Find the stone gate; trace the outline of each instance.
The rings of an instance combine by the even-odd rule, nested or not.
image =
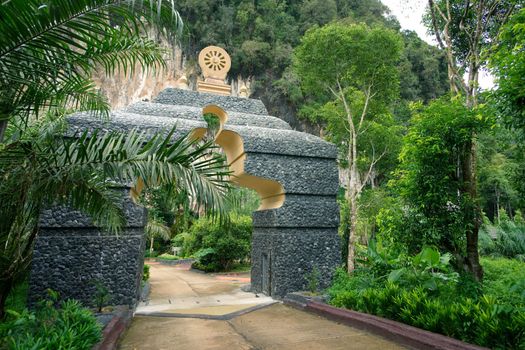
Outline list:
[[[337,150],[335,146],[315,136],[295,131],[283,120],[269,115],[263,103],[259,100],[170,88],[163,91],[151,102],[141,102],[112,113],[108,121],[95,118],[86,113],[78,113],[69,118],[71,137],[80,131],[97,129],[121,131],[129,131],[135,128],[153,132],[169,129],[176,125],[176,138],[190,132],[202,133],[207,126],[203,119],[203,113],[213,112],[221,119],[221,126],[216,141],[224,150],[237,185],[255,189],[261,197],[261,207],[253,214],[252,261],[252,290],[280,298],[291,292],[305,289],[307,282],[306,276],[315,268],[319,269],[321,287],[326,287],[340,261],[340,239],[338,235],[339,212],[336,200],[338,188]],[[92,305],[96,282],[108,288],[112,304],[135,305],[138,301],[145,243],[143,230],[146,218],[145,210],[133,204],[128,195],[129,188],[120,188],[127,219],[127,225],[118,236],[102,232],[85,215],[66,208],[55,208],[47,210],[42,214],[39,234],[35,246],[30,281],[30,300],[35,300],[49,288],[60,292],[63,297],[74,298]],[[210,84],[202,84],[209,92]]]

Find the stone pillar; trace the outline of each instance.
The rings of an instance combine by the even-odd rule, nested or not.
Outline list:
[[[95,304],[96,282],[108,289],[110,299],[108,305],[128,305],[133,307],[138,303],[143,264],[143,256],[145,247],[144,228],[146,221],[146,210],[134,204],[129,197],[129,188],[115,189],[120,192],[127,223],[119,234],[112,234],[99,230],[87,216],[65,207],[57,207],[43,211],[41,216],[39,233],[35,245],[30,277],[29,303],[33,304],[46,295],[48,288],[60,293],[62,299],[77,299],[85,305],[93,306]]]
[[[300,155],[302,156],[249,154],[246,166],[248,172],[277,180],[282,184],[286,191],[285,205],[277,209],[258,211],[253,214],[252,273],[252,289],[280,299],[290,292],[307,289],[309,276],[315,267],[319,273],[319,288],[329,287],[335,268],[341,263],[340,238],[338,234],[339,212],[336,200],[338,171],[335,159]],[[270,169],[264,172],[263,167]],[[324,157],[332,155],[324,153]]]

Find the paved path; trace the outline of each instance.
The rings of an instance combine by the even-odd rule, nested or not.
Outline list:
[[[219,275],[207,275],[188,270],[188,267],[176,267],[151,264],[151,287],[150,300],[140,305],[130,327],[125,334],[118,349],[125,350],[156,350],[187,349],[191,350],[212,349],[222,350],[251,349],[281,349],[285,350],[298,349],[364,349],[377,350],[404,349],[396,344],[379,337],[367,333],[320,317],[282,305],[265,296],[241,291],[240,287],[250,281],[247,274],[231,276]]]

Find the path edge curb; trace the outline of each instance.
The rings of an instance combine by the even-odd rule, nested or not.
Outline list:
[[[172,260],[155,258],[155,260],[154,261],[160,264],[170,266],[186,264],[192,264],[196,260],[192,258],[184,259]]]
[[[283,301],[286,305],[312,313],[316,314],[325,318],[376,334],[390,340],[413,349],[430,350],[487,350],[489,349],[471,344],[446,336],[421,329],[398,322],[372,315],[351,310],[334,307],[298,293],[290,293],[285,297]]]
[[[116,349],[119,341],[122,335],[128,327],[131,321],[133,314],[131,310],[115,315],[103,330],[102,339],[92,350],[112,350]]]

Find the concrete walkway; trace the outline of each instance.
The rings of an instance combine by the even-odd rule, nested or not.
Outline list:
[[[120,344],[120,350],[165,349],[187,349],[191,350],[210,349],[224,350],[247,349],[369,349],[374,350],[403,349],[403,347],[379,337],[323,318],[282,305],[265,296],[241,291],[240,287],[248,283],[250,278],[246,274],[232,276],[218,275],[207,275],[188,270],[188,266],[167,266],[149,263],[151,267],[151,287],[150,300],[140,305],[130,327],[126,332]]]

